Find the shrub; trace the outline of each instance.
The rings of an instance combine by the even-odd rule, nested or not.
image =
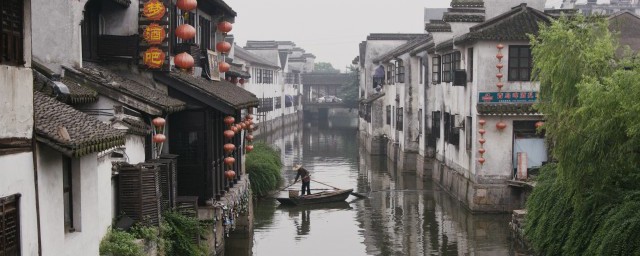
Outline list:
[[[247,154],[246,163],[246,169],[250,179],[252,191],[253,191],[255,196],[262,197],[268,195],[269,192],[278,188],[278,186],[282,179],[281,174],[282,163],[280,159],[280,152],[273,148],[262,142],[254,143],[254,149],[251,153]]]
[[[101,255],[116,256],[140,256],[144,255],[142,249],[140,245],[135,243],[136,238],[132,234],[116,229],[110,229],[106,236],[101,241],[99,250]]]

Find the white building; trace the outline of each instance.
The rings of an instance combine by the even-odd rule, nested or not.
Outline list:
[[[596,0],[587,0],[586,3],[583,1],[579,2],[576,0],[564,0],[560,8],[567,9],[575,9],[583,14],[588,15],[593,14],[606,15],[610,15],[615,13],[627,11],[640,15],[640,0],[611,0],[606,3],[600,3]]]
[[[431,19],[424,27],[428,34],[411,38],[383,51],[373,48],[370,39],[361,45],[361,94],[364,109],[360,129],[368,149],[373,154],[385,153],[401,167],[411,171],[414,162],[418,173],[431,177],[474,211],[504,212],[522,206],[523,190],[507,185],[515,176],[519,156],[523,167],[538,167],[547,160],[543,136],[536,132],[536,125],[543,117],[532,109],[539,89],[538,83],[530,82],[531,62],[528,35],[537,33],[539,22],[549,22],[551,17],[543,12],[544,1],[454,1],[439,21]]]
[[[39,250],[38,237],[39,229],[37,205],[38,200],[35,187],[36,179],[34,170],[33,137],[33,78],[31,66],[31,0],[26,0],[1,1],[0,5],[14,7],[3,9],[0,15],[0,27],[3,40],[0,41],[0,92],[0,141],[0,196],[0,254],[7,255],[37,255]]]

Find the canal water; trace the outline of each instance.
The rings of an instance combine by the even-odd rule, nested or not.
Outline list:
[[[285,167],[282,174],[285,181],[293,180],[296,173],[290,169],[296,163],[301,163],[312,175],[312,179],[340,188],[352,188],[356,191],[368,195],[368,199],[361,199],[351,196],[343,203],[302,207],[282,207],[274,200],[263,200],[256,202],[253,236],[233,240],[232,244],[227,243],[226,255],[257,256],[284,255],[491,255],[524,255],[511,239],[508,225],[509,215],[493,215],[472,214],[430,180],[424,181],[413,173],[395,168],[393,163],[382,156],[369,156],[358,143],[357,120],[334,118],[326,122],[306,123],[287,127],[275,133],[261,136],[261,139],[280,149]],[[311,189],[324,189],[329,188],[312,180]],[[299,189],[300,182],[291,188]]]

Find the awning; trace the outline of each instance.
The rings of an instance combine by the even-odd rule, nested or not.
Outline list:
[[[40,142],[44,143],[68,156],[75,157],[80,157],[91,153],[100,152],[115,147],[121,146],[125,144],[125,136],[124,132],[113,128],[91,116],[77,110],[42,93],[36,91],[34,94],[34,114],[36,139]]]
[[[483,103],[481,104],[477,104],[477,110],[479,115],[542,115],[536,111],[533,107],[533,103]]]
[[[239,110],[251,107],[257,107],[259,103],[259,99],[255,95],[248,91],[225,80],[217,81],[206,80],[205,78],[195,76],[179,71],[175,70],[169,73],[155,73],[154,78],[158,81],[164,83],[172,88],[227,114],[234,114],[236,110]]]
[[[385,97],[385,93],[380,93],[378,94],[370,95],[369,98],[363,99],[362,98],[361,103],[365,104],[369,104],[374,101],[383,97],[384,95]]]

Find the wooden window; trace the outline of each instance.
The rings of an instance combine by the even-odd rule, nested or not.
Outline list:
[[[73,221],[73,201],[72,178],[72,160],[68,157],[63,157],[63,194],[64,216],[65,232],[74,232]]]
[[[10,196],[0,198],[0,255],[6,256],[21,255],[20,244],[21,244],[20,237],[20,194],[15,194]]]
[[[471,150],[472,148],[472,124],[472,118],[471,116],[467,116],[465,122],[466,140],[466,148],[467,150]]]
[[[451,124],[451,115],[447,112],[445,112],[443,116],[444,126],[444,140],[445,142],[449,142],[450,138],[450,134],[451,128],[450,130]]]
[[[403,131],[403,108],[401,107],[402,108],[397,108],[396,121],[396,130],[401,131]]]
[[[405,79],[405,68],[402,60],[397,60],[396,63],[396,81],[399,83],[404,83]]]
[[[529,46],[509,46],[509,57],[508,64],[509,68],[508,73],[508,81],[530,81],[530,77],[531,73],[532,65],[531,51]]]
[[[391,125],[391,118],[392,120],[391,113],[391,105],[387,105],[386,108],[386,123],[387,125]]]
[[[423,84],[423,79],[424,69],[423,58],[421,58],[423,57],[419,58],[419,67],[420,71],[419,76],[419,84]]]
[[[452,69],[451,68],[452,58],[451,54],[446,54],[442,56],[442,82],[451,82],[451,73]]]
[[[467,62],[468,78],[468,82],[473,82],[473,64],[474,66],[473,60],[474,62],[473,53],[473,48],[468,48],[467,51]]]
[[[395,67],[393,64],[389,64],[387,67],[387,83],[385,84],[395,84]]]
[[[280,109],[281,107],[281,97],[275,97],[274,99],[275,109]]]
[[[199,20],[199,36],[200,48],[203,49],[213,49],[211,42],[212,35],[211,30],[211,21],[200,15]]]
[[[441,58],[440,56],[436,56],[432,58],[432,82],[433,84],[437,84],[441,82],[440,75],[440,68],[441,70],[440,64]]]
[[[100,31],[100,23],[101,1],[92,0],[86,3],[84,13],[84,17],[81,24],[81,34],[82,52],[82,56],[83,60],[98,60],[98,38]]]
[[[439,111],[433,111],[432,114],[432,136],[435,138],[440,138],[440,128],[441,116],[441,112]]]
[[[0,64],[11,64],[20,65],[24,64],[24,51],[23,44],[24,40],[23,36],[24,20],[23,12],[24,12],[23,0],[2,0],[0,3],[0,23],[1,27],[0,46]]]
[[[422,109],[419,109],[418,114],[418,125],[419,123],[418,133],[421,134],[423,133],[423,118],[422,111],[423,113]]]

